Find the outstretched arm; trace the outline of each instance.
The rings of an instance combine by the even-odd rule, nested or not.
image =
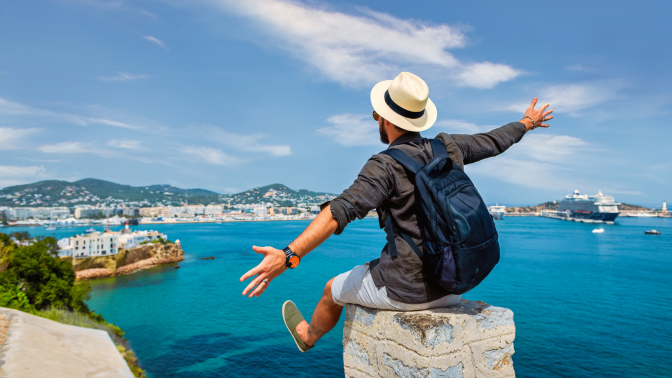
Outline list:
[[[288,269],[285,265],[286,261],[286,256],[283,251],[272,247],[263,247],[253,246],[253,250],[258,253],[263,254],[264,258],[260,264],[243,275],[240,280],[242,282],[251,277],[257,275],[245,289],[242,294],[245,295],[251,291],[249,297],[258,296],[262,294],[273,279]],[[332,215],[330,206],[326,206],[302,233],[289,246],[291,250],[302,258],[322,243],[337,230],[338,224]],[[269,283],[262,283],[263,280]]]
[[[511,123],[485,133],[480,133],[472,135],[449,135],[459,148],[462,155],[463,164],[469,164],[498,155],[505,151],[514,144],[521,140],[525,133],[539,127],[550,127],[545,123],[554,117],[551,114],[553,110],[546,111],[549,105],[548,103],[538,109],[534,109],[538,98],[534,98],[529,106],[526,110],[523,117],[520,121]]]

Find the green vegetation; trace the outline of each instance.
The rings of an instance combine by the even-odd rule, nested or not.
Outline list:
[[[144,373],[137,363],[137,358],[129,348],[127,340],[123,338],[124,333],[120,328],[106,322],[101,315],[91,312],[84,301],[89,298],[90,286],[87,282],[75,282],[75,273],[69,260],[59,258],[57,240],[51,237],[42,237],[30,238],[28,232],[7,234],[0,233],[0,307],[12,308],[66,324],[104,330],[108,333],[123,356],[136,377],[145,377]],[[12,238],[16,239],[20,243],[15,243]]]
[[[179,202],[185,201],[193,204],[200,203],[218,202],[220,194],[204,189],[183,189],[168,185],[152,185],[140,187],[135,187],[128,185],[123,185],[102,180],[88,178],[73,182],[54,180],[41,181],[36,183],[7,187],[0,190],[0,195],[20,193],[20,198],[39,198],[42,203],[31,205],[20,205],[24,206],[45,206],[58,205],[61,199],[68,201],[67,206],[71,206],[78,203],[95,203],[109,197],[126,201],[141,201],[145,200],[153,202],[167,200]],[[76,202],[72,203],[70,200],[86,195],[96,196],[98,200]],[[16,206],[12,198],[0,198],[0,206]],[[170,193],[170,195],[163,194]]]

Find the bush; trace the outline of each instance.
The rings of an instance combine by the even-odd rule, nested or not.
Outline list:
[[[32,314],[36,313],[35,307],[31,305],[29,300],[25,293],[22,291],[20,286],[13,287],[12,285],[7,287],[0,285],[0,307],[2,307],[19,310],[25,312]]]
[[[2,243],[2,260],[7,266],[6,270],[0,274],[0,285],[7,287],[15,287],[19,285],[31,304],[38,310],[55,307],[88,313],[89,309],[84,302],[87,298],[91,287],[87,284],[75,284],[75,273],[70,262],[59,258],[57,240],[52,237],[40,237],[32,239],[33,244],[25,246],[15,245],[5,234],[5,237],[0,236],[0,243]]]

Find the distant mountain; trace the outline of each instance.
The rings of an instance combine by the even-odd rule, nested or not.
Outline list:
[[[73,182],[54,180],[42,181],[30,184],[13,186],[0,189],[0,206],[34,207],[45,206],[70,206],[86,204],[93,205],[100,203],[124,203],[128,205],[141,206],[169,205],[178,206],[185,204],[216,204],[220,203],[232,205],[265,202],[275,203],[279,206],[290,206],[302,202],[322,202],[335,195],[322,192],[314,192],[306,189],[294,190],[282,184],[274,184],[251,189],[240,193],[224,195],[205,189],[183,189],[168,185],[129,186],[96,179],[88,178]]]
[[[168,185],[154,185],[135,187],[128,185],[124,185],[102,180],[88,178],[82,180],[71,182],[55,180],[40,181],[35,183],[8,187],[0,190],[0,206],[43,206],[85,204],[93,204],[110,197],[115,200],[130,201],[163,201],[169,198],[172,202],[195,201],[201,198],[207,199],[211,197],[214,202],[221,194],[203,189],[183,189]]]
[[[242,192],[234,194],[228,195],[233,197],[238,196],[249,195],[255,197],[262,197],[271,190],[278,192],[285,193],[292,195],[315,197],[325,195],[334,195],[329,193],[323,192],[315,192],[305,189],[293,190],[282,184],[272,184],[266,186],[255,188]]]

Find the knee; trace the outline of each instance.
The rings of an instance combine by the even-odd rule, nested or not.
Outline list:
[[[333,278],[327,282],[324,289],[323,293],[323,297],[330,299],[332,299],[332,284],[335,278]]]

